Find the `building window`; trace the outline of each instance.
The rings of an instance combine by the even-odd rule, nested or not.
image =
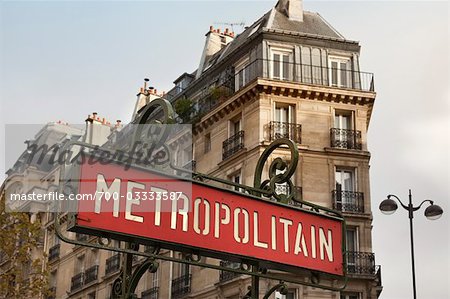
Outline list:
[[[355,125],[354,120],[354,115],[353,111],[335,111],[334,122],[334,128],[331,129],[331,146],[336,148],[353,149],[362,150],[361,137],[361,131],[354,130]]]
[[[286,50],[271,50],[271,78],[281,80],[292,80],[293,72],[293,58],[292,51]]]
[[[329,73],[331,86],[338,87],[351,87],[351,75],[352,73],[350,60],[349,58],[333,57],[329,57]]]
[[[336,112],[335,110],[334,123],[334,127],[338,129],[347,130],[352,130],[353,128],[353,111],[341,111],[337,110]]]
[[[354,170],[352,169],[344,169],[336,168],[335,175],[335,186],[337,191],[343,191],[354,192],[356,188],[356,184],[354,177]]]
[[[286,104],[279,103],[275,103],[274,116],[274,121],[272,128],[271,136],[273,140],[281,138],[297,139],[290,135],[295,134],[294,129],[296,128],[291,128],[289,125],[295,123],[295,106]]]
[[[237,91],[247,84],[250,80],[250,73],[249,60],[248,58],[243,61],[239,63],[235,66],[235,91]]]
[[[289,290],[287,294],[285,295],[284,295],[277,291],[276,290],[274,299],[297,299],[296,292],[295,290]]]
[[[242,184],[241,171],[240,169],[239,171],[229,176],[229,180],[234,183],[238,184]],[[240,190],[242,189],[237,186],[233,186],[233,189],[236,191],[242,191]]]
[[[357,227],[348,227],[346,230],[346,251],[355,252],[359,251],[358,248],[358,231]]]
[[[340,299],[361,299],[361,294],[359,293],[341,293]]]
[[[212,134],[209,133],[205,134],[204,141],[204,153],[208,153],[211,149],[211,135]]]
[[[280,138],[287,138],[297,143],[301,144],[301,125],[296,124],[295,117],[295,106],[282,103],[275,103],[273,111],[274,111],[273,121],[271,121],[269,125],[270,135],[270,140],[273,141]]]
[[[244,148],[244,132],[241,128],[241,118],[235,118],[229,121],[229,137],[223,142],[222,146],[223,152],[222,156],[223,160],[227,159]]]
[[[96,294],[95,291],[91,293],[89,293],[87,298],[90,299],[95,299],[96,298]]]
[[[229,135],[230,137],[236,135],[240,130],[241,132],[241,120],[240,118],[236,118],[236,119],[230,121],[230,133]]]
[[[359,250],[358,231],[356,227],[348,227],[346,230],[346,249],[347,255],[346,253],[347,263],[347,272],[354,273],[356,272],[357,262],[357,254],[356,254]]]

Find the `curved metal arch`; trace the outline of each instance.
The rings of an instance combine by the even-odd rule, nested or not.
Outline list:
[[[264,151],[257,162],[254,179],[254,187],[266,191],[265,194],[269,194],[269,196],[273,196],[278,202],[287,203],[295,198],[296,193],[293,192],[294,186],[290,178],[294,175],[299,159],[299,154],[297,146],[290,140],[285,138],[274,140]],[[289,164],[279,157],[275,158],[269,166],[269,179],[262,182],[262,176],[264,167],[270,156],[276,149],[285,147],[286,146],[289,148],[291,156],[291,160]],[[287,194],[279,194],[275,192],[276,184],[288,183],[289,191]],[[262,192],[254,192],[253,194],[257,196],[261,196]]]

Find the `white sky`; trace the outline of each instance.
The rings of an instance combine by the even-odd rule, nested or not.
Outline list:
[[[306,1],[304,9],[318,12],[347,38],[361,41],[361,70],[375,73],[376,102],[369,130],[369,148],[372,154],[371,167],[371,194],[374,217],[373,244],[377,264],[381,264],[384,289],[381,298],[386,299],[411,298],[411,281],[409,235],[407,212],[402,210],[388,217],[378,212],[378,204],[391,192],[406,201],[408,188],[412,188],[414,201],[417,205],[424,199],[432,199],[444,209],[444,215],[440,220],[432,222],[425,219],[423,209],[415,214],[415,232],[417,287],[420,299],[450,298],[449,281],[449,111],[449,6],[447,2],[376,2]],[[193,1],[171,2],[143,1],[138,2],[92,1],[84,2],[0,1],[0,125],[15,123],[43,123],[60,120],[72,123],[82,123],[88,114],[95,111],[113,121],[117,119],[129,121],[135,101],[135,96],[144,77],[150,77],[152,86],[162,90],[171,89],[173,80],[185,71],[192,71],[197,67],[209,25],[220,26],[214,23],[245,22],[249,25],[276,4],[276,0],[243,2]],[[4,159],[0,158],[0,170],[4,171]]]

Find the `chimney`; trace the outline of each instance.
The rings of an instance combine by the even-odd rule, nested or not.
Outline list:
[[[303,22],[303,1],[301,0],[279,0],[275,7],[280,13],[282,13],[287,16],[290,20],[294,21]]]
[[[211,57],[216,53],[221,50],[223,46],[227,44],[233,40],[234,34],[232,36],[228,28],[222,33],[220,28],[216,29],[210,25],[209,30],[206,34],[206,39],[204,47],[200,61],[198,69],[197,68],[196,78],[200,77],[202,73],[204,68]],[[222,41],[223,37],[226,37],[224,45]]]

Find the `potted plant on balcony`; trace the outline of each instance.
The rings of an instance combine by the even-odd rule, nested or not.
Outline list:
[[[215,86],[211,88],[210,91],[211,98],[213,102],[220,103],[226,100],[230,95],[230,91],[227,87],[223,86]]]
[[[175,111],[177,114],[181,119],[183,123],[189,123],[192,117],[192,115],[195,111],[192,100],[191,100],[187,98],[184,98],[177,101],[176,102],[174,106]]]

